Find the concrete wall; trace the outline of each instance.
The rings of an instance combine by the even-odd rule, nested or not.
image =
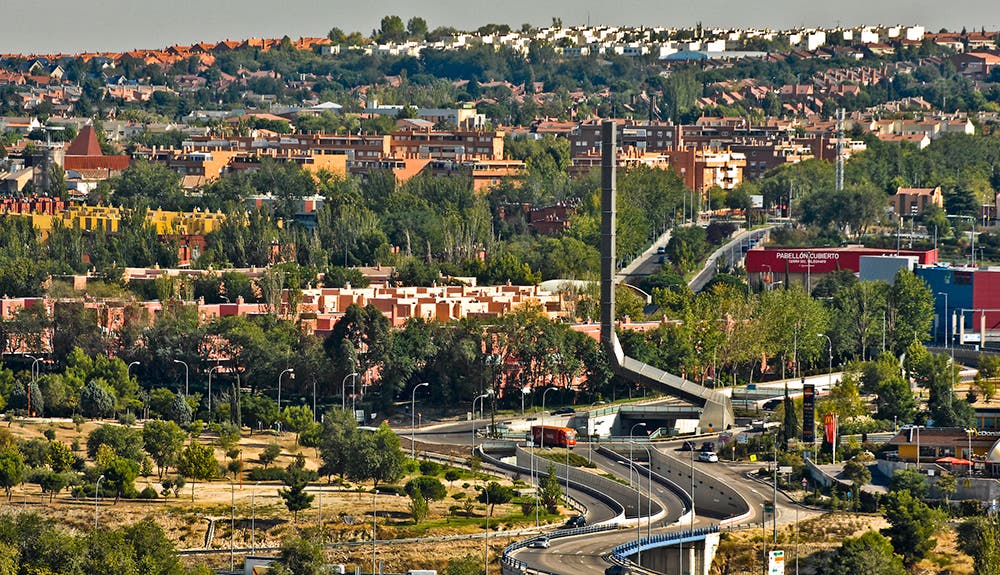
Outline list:
[[[953,501],[973,499],[988,503],[993,500],[1000,499],[1000,481],[993,479],[958,476],[956,492],[948,498]],[[877,460],[878,471],[891,478],[897,470],[915,466],[911,463]],[[933,498],[941,498],[934,487],[934,485],[940,477],[941,469],[934,467],[934,476],[928,476],[927,481],[931,489],[929,495]],[[927,465],[923,465],[925,473],[931,468]]]
[[[741,517],[750,512],[749,504],[741,495],[721,480],[705,473],[696,467],[694,472],[695,484],[694,500],[696,514],[722,520]],[[681,461],[654,449],[651,450],[653,461],[653,471],[669,479],[687,492],[690,492],[691,480],[691,467],[689,463]]]

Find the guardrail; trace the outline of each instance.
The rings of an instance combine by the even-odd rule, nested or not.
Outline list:
[[[627,556],[646,550],[703,539],[707,535],[720,532],[718,525],[709,527],[658,534],[650,537],[631,541],[617,546],[612,549],[611,556],[620,561],[626,561]]]
[[[500,561],[501,565],[514,569],[521,573],[531,573],[545,575],[551,573],[547,571],[532,569],[526,563],[511,556],[513,552],[528,546],[535,540],[543,536],[538,536],[513,543],[504,548]],[[588,534],[618,529],[616,525],[593,525],[585,527],[555,531],[545,535],[548,539],[555,539]]]

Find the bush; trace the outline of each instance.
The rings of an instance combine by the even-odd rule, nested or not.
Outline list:
[[[457,492],[451,496],[454,500],[459,501],[465,498],[468,495],[464,492]]]
[[[402,495],[407,494],[403,486],[395,485],[385,485],[378,488],[380,494]]]
[[[126,412],[119,415],[118,419],[118,423],[122,425],[129,426],[133,426],[136,422],[136,416],[130,412]]]
[[[249,470],[248,475],[248,479],[251,481],[284,481],[286,477],[286,470],[278,467],[270,468],[257,467]]]
[[[137,494],[137,499],[144,499],[148,500],[157,499],[159,496],[156,490],[151,486],[147,485],[144,489]]]
[[[447,494],[446,488],[437,478],[428,476],[422,476],[413,479],[407,482],[404,489],[407,495],[411,496],[418,488],[424,498],[430,501],[439,500],[443,499]]]
[[[431,461],[420,461],[419,467],[421,475],[426,476],[436,476],[440,473],[441,465],[435,462]]]

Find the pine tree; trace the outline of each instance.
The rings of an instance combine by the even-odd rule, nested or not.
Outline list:
[[[298,511],[310,508],[313,500],[314,496],[304,491],[308,484],[309,474],[304,468],[304,457],[300,454],[297,459],[286,468],[286,474],[284,482],[288,489],[281,489],[278,491],[279,495],[284,501],[286,506],[293,514],[293,521],[297,521],[297,515]]]
[[[429,515],[429,506],[427,500],[423,495],[419,487],[415,487],[410,495],[411,500],[410,507],[411,515],[413,518],[415,524],[418,524]]]
[[[561,497],[561,490],[555,468],[554,464],[550,464],[547,473],[547,475],[541,487],[540,495],[541,503],[550,513],[555,513]]]

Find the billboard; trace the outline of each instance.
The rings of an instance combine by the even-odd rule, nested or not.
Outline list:
[[[784,575],[785,571],[785,558],[783,550],[769,551],[768,564],[768,575]]]
[[[816,438],[815,433],[815,385],[811,383],[803,383],[803,411],[802,442],[811,444],[815,442]]]
[[[931,264],[937,261],[936,250],[902,250],[898,251],[888,249],[853,247],[806,247],[804,248],[766,248],[748,250],[746,263],[748,272],[757,273],[768,271],[775,273],[817,274],[843,270],[860,271],[860,257],[865,256],[914,256],[919,264]]]
[[[750,195],[751,205],[752,208],[763,208],[764,204],[764,195],[754,194],[756,195]]]

